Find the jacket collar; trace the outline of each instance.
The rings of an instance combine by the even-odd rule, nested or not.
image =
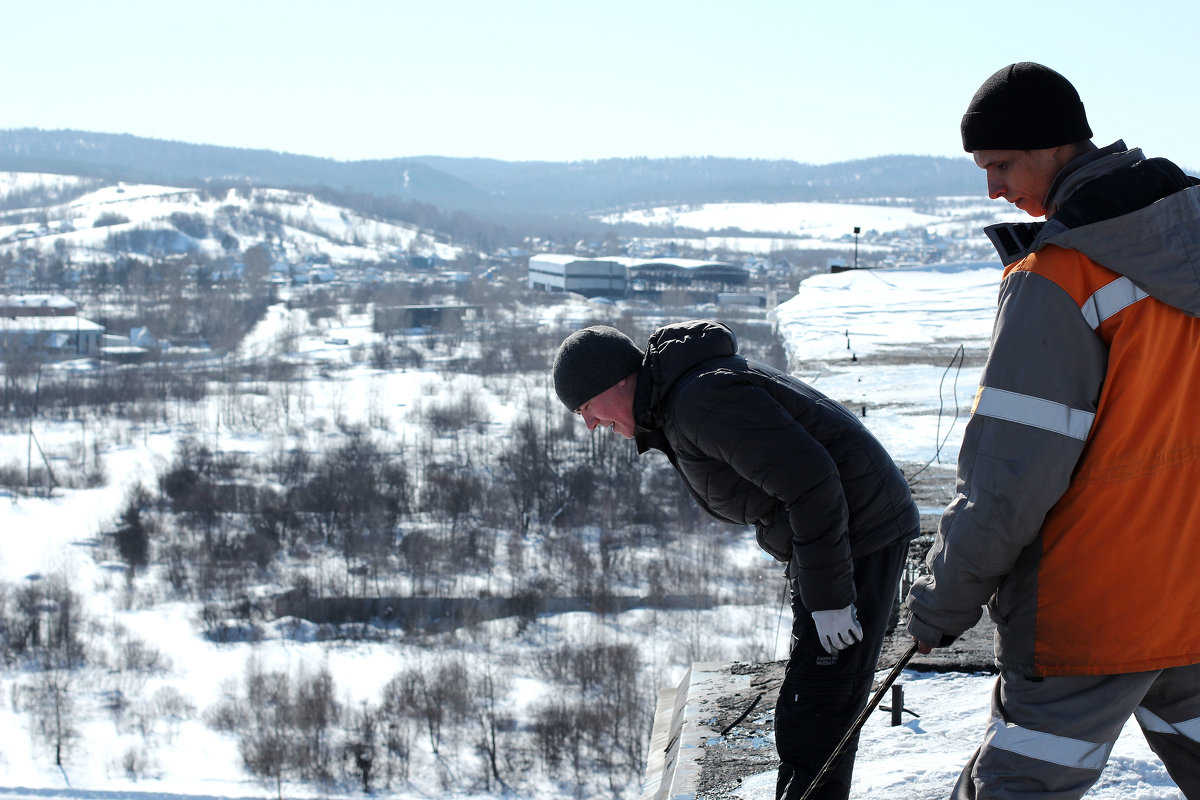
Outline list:
[[[652,448],[664,450],[666,443],[665,438],[654,421],[650,408],[653,385],[653,372],[644,362],[638,373],[633,404],[633,411],[635,426],[635,442],[639,455]]]
[[[1139,148],[1128,149],[1122,139],[1107,146],[1091,151],[1078,157],[1065,166],[1054,179],[1043,204],[1051,212],[1048,221],[1003,223],[986,227],[984,232],[995,247],[1003,265],[1007,267],[1039,248],[1048,238],[1064,232],[1067,228],[1063,223],[1054,219],[1054,215],[1082,186],[1101,176],[1145,160],[1142,152]]]
[[[1054,179],[1043,202],[1043,207],[1050,210],[1050,216],[1082,185],[1099,175],[1145,159],[1141,149],[1128,149],[1123,140],[1118,140],[1106,147],[1090,151],[1074,159],[1063,168]]]
[[[726,325],[714,320],[698,319],[659,327],[649,338],[643,363],[638,373],[634,399],[635,440],[640,454],[649,448],[659,449],[670,454],[671,448],[662,430],[668,422],[664,405],[667,397],[679,379],[710,359],[735,355],[737,351],[736,337]]]

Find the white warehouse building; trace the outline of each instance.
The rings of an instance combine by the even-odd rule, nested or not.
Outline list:
[[[567,254],[538,254],[531,257],[529,262],[528,283],[530,289],[579,293],[588,297],[605,296],[624,296],[628,285],[627,269],[630,259],[618,257],[595,259],[583,258]]]
[[[636,258],[622,257],[582,258],[574,255],[542,253],[531,256],[529,263],[528,286],[534,290],[575,293],[590,297],[623,297],[632,293],[657,299],[665,290],[682,289],[711,295],[709,302],[715,302],[719,292],[741,291],[748,281],[749,273],[742,267],[724,262],[681,258]]]

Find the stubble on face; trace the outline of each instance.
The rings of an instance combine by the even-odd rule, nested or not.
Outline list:
[[[1047,216],[1045,205],[1051,185],[1061,169],[1070,159],[1069,147],[1063,147],[1035,150],[978,150],[973,153],[975,164],[986,172],[988,196],[993,199],[1003,199],[1033,217]]]

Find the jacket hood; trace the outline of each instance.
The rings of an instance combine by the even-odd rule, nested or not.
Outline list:
[[[1194,316],[1200,316],[1200,185],[1171,162],[1160,158],[1146,159],[1140,149],[1114,150],[1074,171],[1053,189],[1048,205],[1055,210],[1046,222],[992,226],[986,230],[1007,265],[1050,244],[1078,251],[1097,263],[1128,278],[1150,296]]]
[[[637,392],[634,405],[635,421],[640,428],[651,430],[660,427],[659,409],[680,378],[702,363],[713,358],[737,355],[737,338],[727,326],[714,320],[701,319],[664,326],[655,331],[647,342],[645,359],[638,377]]]

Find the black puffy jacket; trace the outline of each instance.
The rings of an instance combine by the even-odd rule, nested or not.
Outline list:
[[[881,444],[847,408],[786,373],[737,355],[736,337],[728,327],[712,320],[698,320],[661,327],[649,339],[643,366],[638,373],[634,409],[639,454],[653,448],[665,453],[701,506],[718,519],[757,527],[759,545],[777,559],[789,562],[789,574],[797,578],[802,601],[810,611],[842,608],[855,600],[852,559],[919,534],[919,517],[905,479]]]

